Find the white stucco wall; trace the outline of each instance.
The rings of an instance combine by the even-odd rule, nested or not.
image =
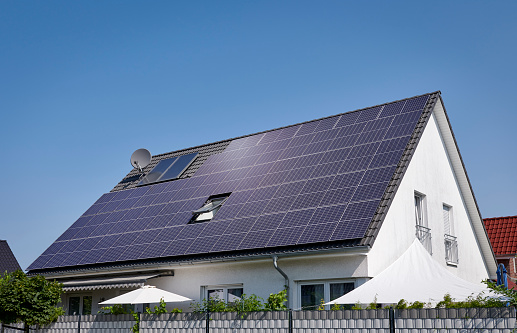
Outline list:
[[[266,300],[270,293],[275,293],[280,291],[284,288],[285,280],[281,274],[274,268],[272,259],[262,259],[243,262],[225,262],[174,267],[174,276],[154,279],[148,282],[161,288],[174,292],[198,301],[202,298],[202,287],[209,286],[242,285],[245,294],[254,294]],[[366,255],[355,255],[351,256],[340,253],[331,255],[315,255],[303,257],[280,257],[277,264],[286,274],[289,278],[290,288],[290,299],[292,307],[299,307],[298,290],[300,283],[325,280],[347,280],[352,283],[358,278],[357,285],[364,283],[367,272]],[[188,310],[189,303],[177,306]]]
[[[486,266],[473,230],[471,219],[468,213],[439,130],[434,114],[432,114],[419,142],[409,165],[369,255],[368,266],[368,272],[370,276],[375,276],[394,261],[406,250],[416,237],[414,195],[415,191],[425,195],[427,219],[432,235],[432,256],[451,272],[466,280],[478,283],[489,276]],[[459,262],[456,267],[447,265],[445,259],[443,208],[443,203],[452,207],[452,215],[453,233],[457,238],[458,244]]]
[[[205,286],[242,286],[245,294],[254,294],[266,300],[270,293],[276,293],[284,289],[285,279],[274,267],[272,258],[211,263],[202,263],[169,267],[174,270],[174,276],[168,276],[148,279],[147,284],[199,301],[205,297],[202,293]],[[318,254],[299,256],[279,257],[278,266],[289,276],[291,308],[300,308],[299,291],[299,286],[304,283],[329,281],[344,282],[353,282],[358,286],[367,281],[367,258],[365,252],[354,250],[345,250],[330,254]],[[92,295],[92,313],[97,313],[101,306],[97,305],[102,299],[108,299],[119,295],[128,291],[128,289],[103,289],[91,291],[65,293],[62,298],[64,307],[68,308],[68,296]],[[170,309],[176,307],[190,312],[190,302],[183,303],[167,304]]]

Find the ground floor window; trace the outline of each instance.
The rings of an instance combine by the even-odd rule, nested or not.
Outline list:
[[[86,315],[90,315],[92,310],[92,295],[70,295],[68,298],[68,315],[80,315],[78,314]]]
[[[205,291],[204,296],[205,299],[218,299],[223,300],[226,302],[233,302],[240,299],[244,293],[242,285],[222,285],[220,286],[209,286],[203,287]]]
[[[322,303],[326,303],[336,299],[354,289],[355,285],[354,282],[346,281],[327,281],[307,282],[299,283],[299,290],[300,308],[304,310],[316,310]]]

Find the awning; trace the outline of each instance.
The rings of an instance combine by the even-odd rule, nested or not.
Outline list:
[[[125,288],[137,288],[143,286],[147,280],[160,275],[161,274],[156,273],[151,275],[138,275],[111,277],[94,278],[88,279],[74,280],[60,281],[64,284],[63,291],[97,290],[100,289]]]
[[[485,284],[479,283],[474,283],[461,279],[449,271],[434,259],[416,238],[412,245],[392,264],[372,279],[348,293],[325,304],[353,304],[357,303],[366,304],[376,301],[381,304],[397,303],[401,299],[411,302],[417,301],[435,304],[443,299],[444,295],[448,293],[455,300],[462,301],[471,296],[476,296],[482,292],[486,296],[493,295]]]

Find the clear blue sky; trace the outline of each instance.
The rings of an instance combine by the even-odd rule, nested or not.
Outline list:
[[[441,91],[483,217],[517,215],[517,148],[515,95],[517,86],[517,2],[511,1],[170,1],[4,1],[0,1],[0,132],[1,144],[0,239],[6,239],[24,269],[35,259],[101,195],[109,190],[131,170],[129,159],[133,150],[144,147],[156,154],[256,132],[434,91]]]

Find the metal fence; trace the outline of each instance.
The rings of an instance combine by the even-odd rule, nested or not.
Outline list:
[[[239,332],[248,333],[321,333],[433,333],[437,332],[452,333],[468,333],[472,332],[495,333],[510,333],[516,329],[516,308],[484,308],[482,309],[422,309],[400,310],[381,309],[375,310],[305,311],[288,311],[240,313],[189,313],[150,315],[140,315],[140,333],[235,333]],[[123,333],[130,332],[136,322],[131,315],[92,315],[90,316],[61,316],[57,322],[45,327],[31,327],[31,333]],[[13,333],[22,331],[4,327],[4,333]]]

